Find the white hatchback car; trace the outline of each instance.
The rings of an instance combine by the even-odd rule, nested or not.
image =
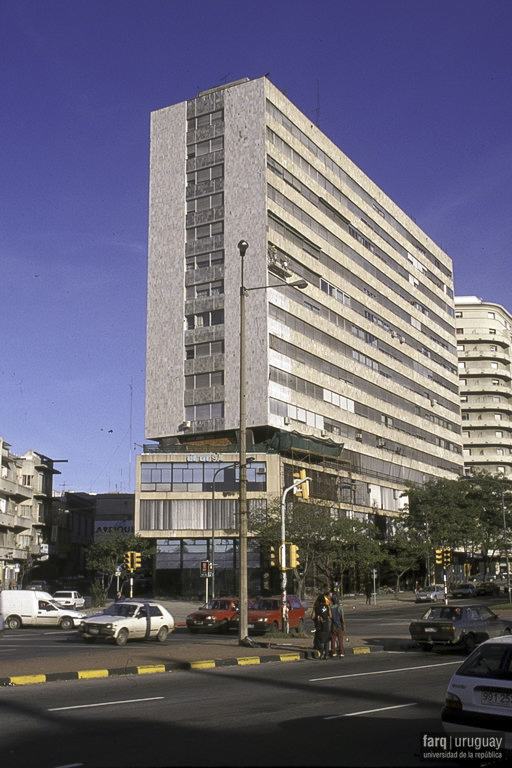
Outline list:
[[[99,639],[112,639],[118,646],[125,645],[128,639],[146,639],[153,638],[160,642],[164,642],[169,634],[174,628],[174,620],[171,614],[160,604],[146,601],[127,600],[113,603],[101,614],[91,616],[81,621],[79,629],[83,636],[85,642],[92,643]]]
[[[83,608],[85,604],[85,600],[78,591],[71,590],[61,590],[54,593],[52,597],[53,602],[59,605],[79,609]]]
[[[445,596],[445,591],[443,585],[432,585],[419,590],[416,592],[415,603],[428,602],[435,602],[439,600],[444,600]]]
[[[512,635],[507,635],[487,640],[477,647],[452,676],[447,691],[441,717],[445,732],[452,734],[494,735],[498,738],[502,737],[501,750],[512,756]]]

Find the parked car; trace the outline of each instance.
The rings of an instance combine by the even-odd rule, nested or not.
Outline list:
[[[277,631],[282,630],[281,601],[280,595],[273,597],[263,597],[257,598],[251,601],[248,608],[248,629],[254,632],[260,632]],[[293,595],[288,595],[287,600],[289,628],[294,630],[298,633],[304,630],[305,609],[299,598]]]
[[[504,766],[512,756],[512,637],[502,636],[485,641],[468,657],[452,676],[448,686],[441,718],[445,732],[458,735],[464,734],[502,737],[502,761]]]
[[[23,626],[57,626],[64,630],[69,630],[78,625],[85,614],[54,603],[50,594],[34,590],[2,590],[0,594],[0,613],[4,619],[5,625],[9,630],[17,629]]]
[[[186,623],[188,630],[192,633],[197,633],[202,630],[212,630],[220,632],[227,632],[231,629],[237,628],[238,624],[239,598],[228,597],[226,598],[212,599],[198,608],[198,610],[190,614],[186,618]]]
[[[85,642],[92,643],[100,639],[112,640],[119,646],[127,644],[128,639],[145,639],[154,638],[160,642],[165,641],[168,635],[174,628],[174,620],[172,616],[162,605],[152,602],[130,600],[113,603],[101,614],[91,616],[81,621],[79,627]]]
[[[52,592],[50,585],[47,581],[43,580],[33,580],[28,583],[26,589],[40,591],[48,593]]]
[[[494,637],[512,632],[512,619],[500,620],[496,614],[485,605],[453,606],[431,606],[420,619],[411,622],[409,628],[411,639],[427,651],[436,646],[450,646],[463,648],[467,652],[472,651],[477,644]]]
[[[439,600],[443,600],[445,596],[444,585],[433,585],[417,591],[415,600],[417,603],[424,602],[435,602]]]
[[[80,593],[74,590],[61,590],[54,593],[52,597],[53,602],[57,603],[58,605],[74,607],[78,609],[84,608],[85,600]]]
[[[500,588],[498,584],[494,581],[487,581],[476,584],[475,590],[476,596],[496,596],[500,594]]]
[[[450,589],[452,597],[456,599],[461,598],[472,598],[476,596],[476,589],[474,585],[470,583],[463,583],[455,585],[451,590]]]

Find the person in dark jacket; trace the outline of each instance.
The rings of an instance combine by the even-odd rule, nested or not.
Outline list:
[[[324,595],[320,594],[316,599],[311,614],[311,618],[313,619],[315,628],[314,648],[320,652],[320,659],[327,659],[328,655],[330,638],[331,610],[325,599]]]
[[[331,633],[330,637],[331,649],[331,657],[335,658],[344,656],[344,637],[345,625],[342,605],[334,594],[331,598]]]

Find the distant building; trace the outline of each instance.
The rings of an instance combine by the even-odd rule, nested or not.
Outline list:
[[[239,442],[241,257],[237,245],[241,239],[250,243],[244,261],[247,319],[246,345],[248,452],[255,460],[248,469],[250,513],[276,500],[301,468],[312,478],[309,503],[326,507],[331,514],[373,520],[385,536],[387,520],[404,506],[406,484],[438,477],[457,477],[463,470],[451,259],[372,181],[265,77],[209,89],[190,99],[151,114],[151,140],[146,395],[146,436],[155,442],[145,447],[137,465],[135,528],[142,536],[156,540],[158,577],[175,593],[197,593],[202,589],[198,563],[210,557],[214,538],[219,589],[233,590],[237,560],[238,459]],[[263,579],[259,551],[249,549],[249,590],[258,591]],[[304,291],[282,285],[299,279],[308,282]]]
[[[464,447],[464,463],[467,473],[475,469],[512,476],[512,314],[500,305],[474,296],[459,296],[455,298],[457,347],[459,362],[459,374],[462,421],[462,436]]]
[[[65,546],[67,521],[54,506],[53,489],[53,476],[60,473],[54,466],[55,461],[40,453],[32,450],[20,456],[12,453],[10,444],[0,437],[1,465],[0,488],[0,584],[5,588],[12,588],[20,585],[29,579],[39,577],[51,553],[65,557]]]

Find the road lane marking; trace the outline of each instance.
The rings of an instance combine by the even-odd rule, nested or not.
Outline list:
[[[460,665],[462,661],[458,660],[456,661],[439,663],[435,664],[420,665],[412,667],[407,667],[374,671],[331,676],[309,679],[309,682],[311,682],[356,677],[378,675],[383,674],[391,674],[397,672],[412,671],[432,668],[455,664]]]
[[[346,717],[356,716],[368,714],[385,711],[401,708],[415,706],[418,704],[415,702],[406,704],[390,706],[367,710],[363,710],[358,712],[354,712],[338,715],[334,715],[325,717],[324,720],[331,720]]]
[[[153,697],[125,700],[101,702],[92,704],[68,706],[67,707],[51,708],[46,711],[62,711],[78,709],[99,707],[116,705],[120,704],[141,703],[139,702],[161,700],[165,698],[162,695],[157,697]]]

